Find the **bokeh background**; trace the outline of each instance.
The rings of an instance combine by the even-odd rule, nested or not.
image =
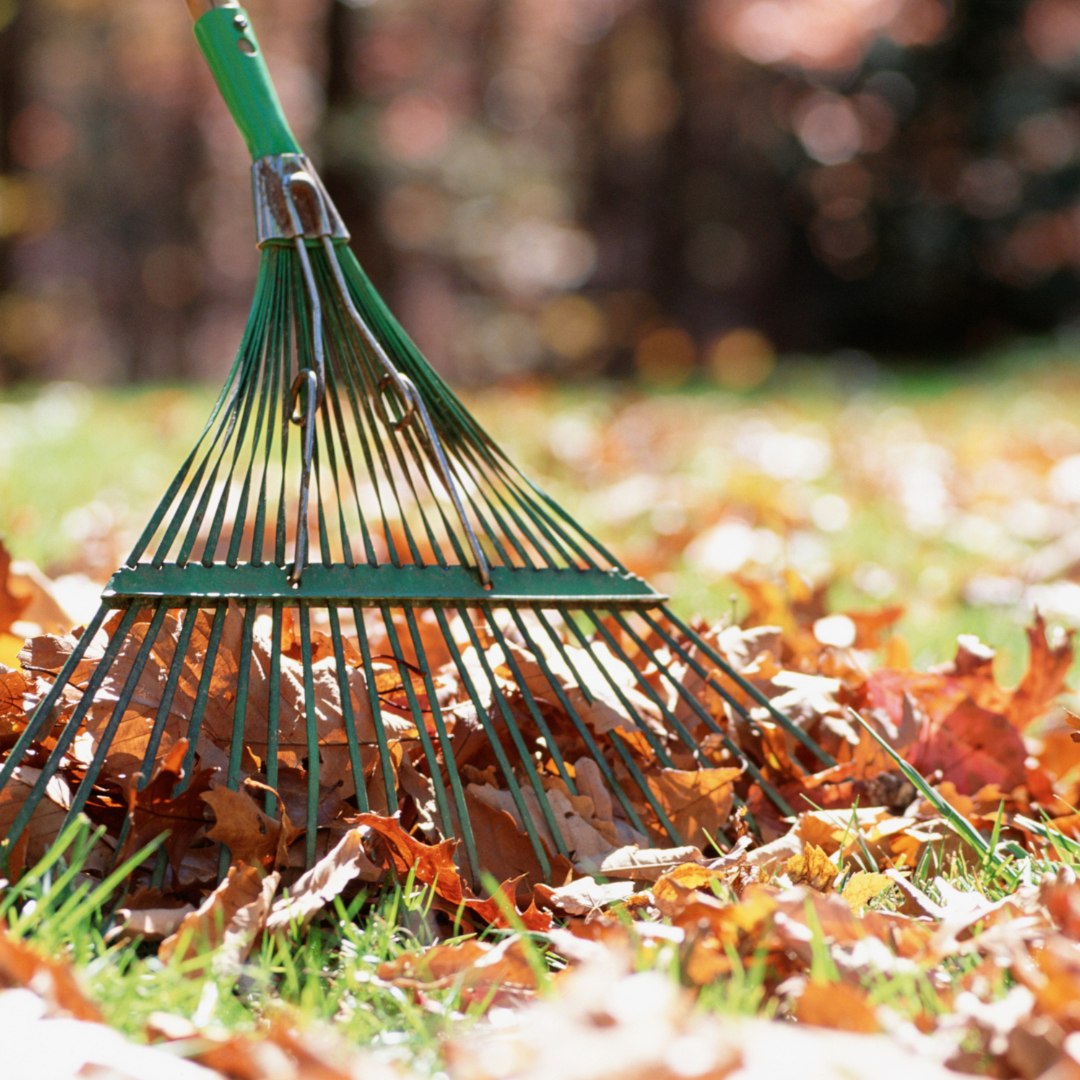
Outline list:
[[[289,116],[352,229],[360,258],[435,366],[461,386],[546,372],[564,379],[630,373],[657,385],[678,385],[697,373],[738,391],[761,383],[778,353],[829,356],[855,379],[871,364],[947,364],[1035,333],[1071,336],[1080,323],[1080,2],[1065,0],[254,0],[248,5]],[[0,375],[4,380],[73,378],[92,382],[214,378],[226,369],[246,314],[256,267],[246,153],[195,49],[183,0],[0,0]]]
[[[250,0],[248,6],[288,114],[351,228],[361,261],[423,350],[517,461],[634,570],[670,594],[683,614],[771,621],[865,608],[903,608],[892,663],[947,660],[961,631],[997,645],[1006,678],[1021,671],[1034,609],[1067,628],[1080,620],[1080,0]],[[241,337],[257,270],[247,154],[195,45],[183,0],[0,0],[0,536],[15,559],[51,575],[74,617],[85,618],[196,438]]]

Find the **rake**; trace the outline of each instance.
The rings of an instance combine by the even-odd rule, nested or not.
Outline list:
[[[527,841],[536,874],[547,879],[583,854],[577,821],[588,820],[615,844],[680,845],[694,837],[656,777],[691,777],[723,765],[737,807],[753,789],[781,815],[793,812],[769,780],[761,728],[779,732],[805,773],[835,761],[730,663],[714,638],[696,631],[513,466],[419,353],[371,285],[350,249],[345,226],[287,125],[246,12],[232,2],[189,0],[199,43],[250,152],[260,263],[252,310],[238,353],[199,441],[172,482],[126,562],[111,578],[95,618],[50,661],[31,657],[43,694],[0,770],[0,796],[17,780],[26,793],[6,835],[14,845],[41,808],[57,774],[74,777],[64,802],[68,819],[103,801],[131,805],[172,750],[183,754],[176,795],[199,769],[217,768],[219,783],[235,791],[252,778],[265,789],[265,813],[281,812],[286,778],[301,790],[304,861],[312,865],[330,794],[341,814],[372,810],[395,815],[420,835],[455,837],[462,870],[475,882],[512,840]]]

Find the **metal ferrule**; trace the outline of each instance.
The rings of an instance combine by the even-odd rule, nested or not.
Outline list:
[[[335,241],[349,241],[350,235],[309,159],[303,154],[286,153],[259,158],[252,166],[252,177],[258,247],[271,242],[293,241],[301,235],[309,240],[326,236]],[[290,200],[303,229],[303,234],[297,232],[294,215],[290,208]]]

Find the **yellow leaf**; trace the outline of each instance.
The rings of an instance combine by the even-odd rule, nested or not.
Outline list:
[[[830,892],[839,871],[820,847],[809,843],[803,854],[790,857],[785,866],[785,871],[795,885],[805,883],[822,892]]]
[[[852,911],[859,912],[871,899],[885,891],[893,882],[884,874],[859,871],[851,876],[844,888],[841,896],[848,904]]]

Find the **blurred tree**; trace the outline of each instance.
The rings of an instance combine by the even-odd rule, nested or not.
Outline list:
[[[776,351],[868,350],[886,357],[938,357],[1080,322],[1080,0],[508,0],[250,0],[251,12],[294,127],[319,162],[366,266],[436,366],[458,381],[513,377],[539,370],[565,377],[631,370],[656,383],[676,384],[701,369],[736,391],[766,378]],[[256,268],[246,155],[192,43],[181,0],[0,0],[0,376],[107,378],[200,377],[220,373],[238,343]]]

